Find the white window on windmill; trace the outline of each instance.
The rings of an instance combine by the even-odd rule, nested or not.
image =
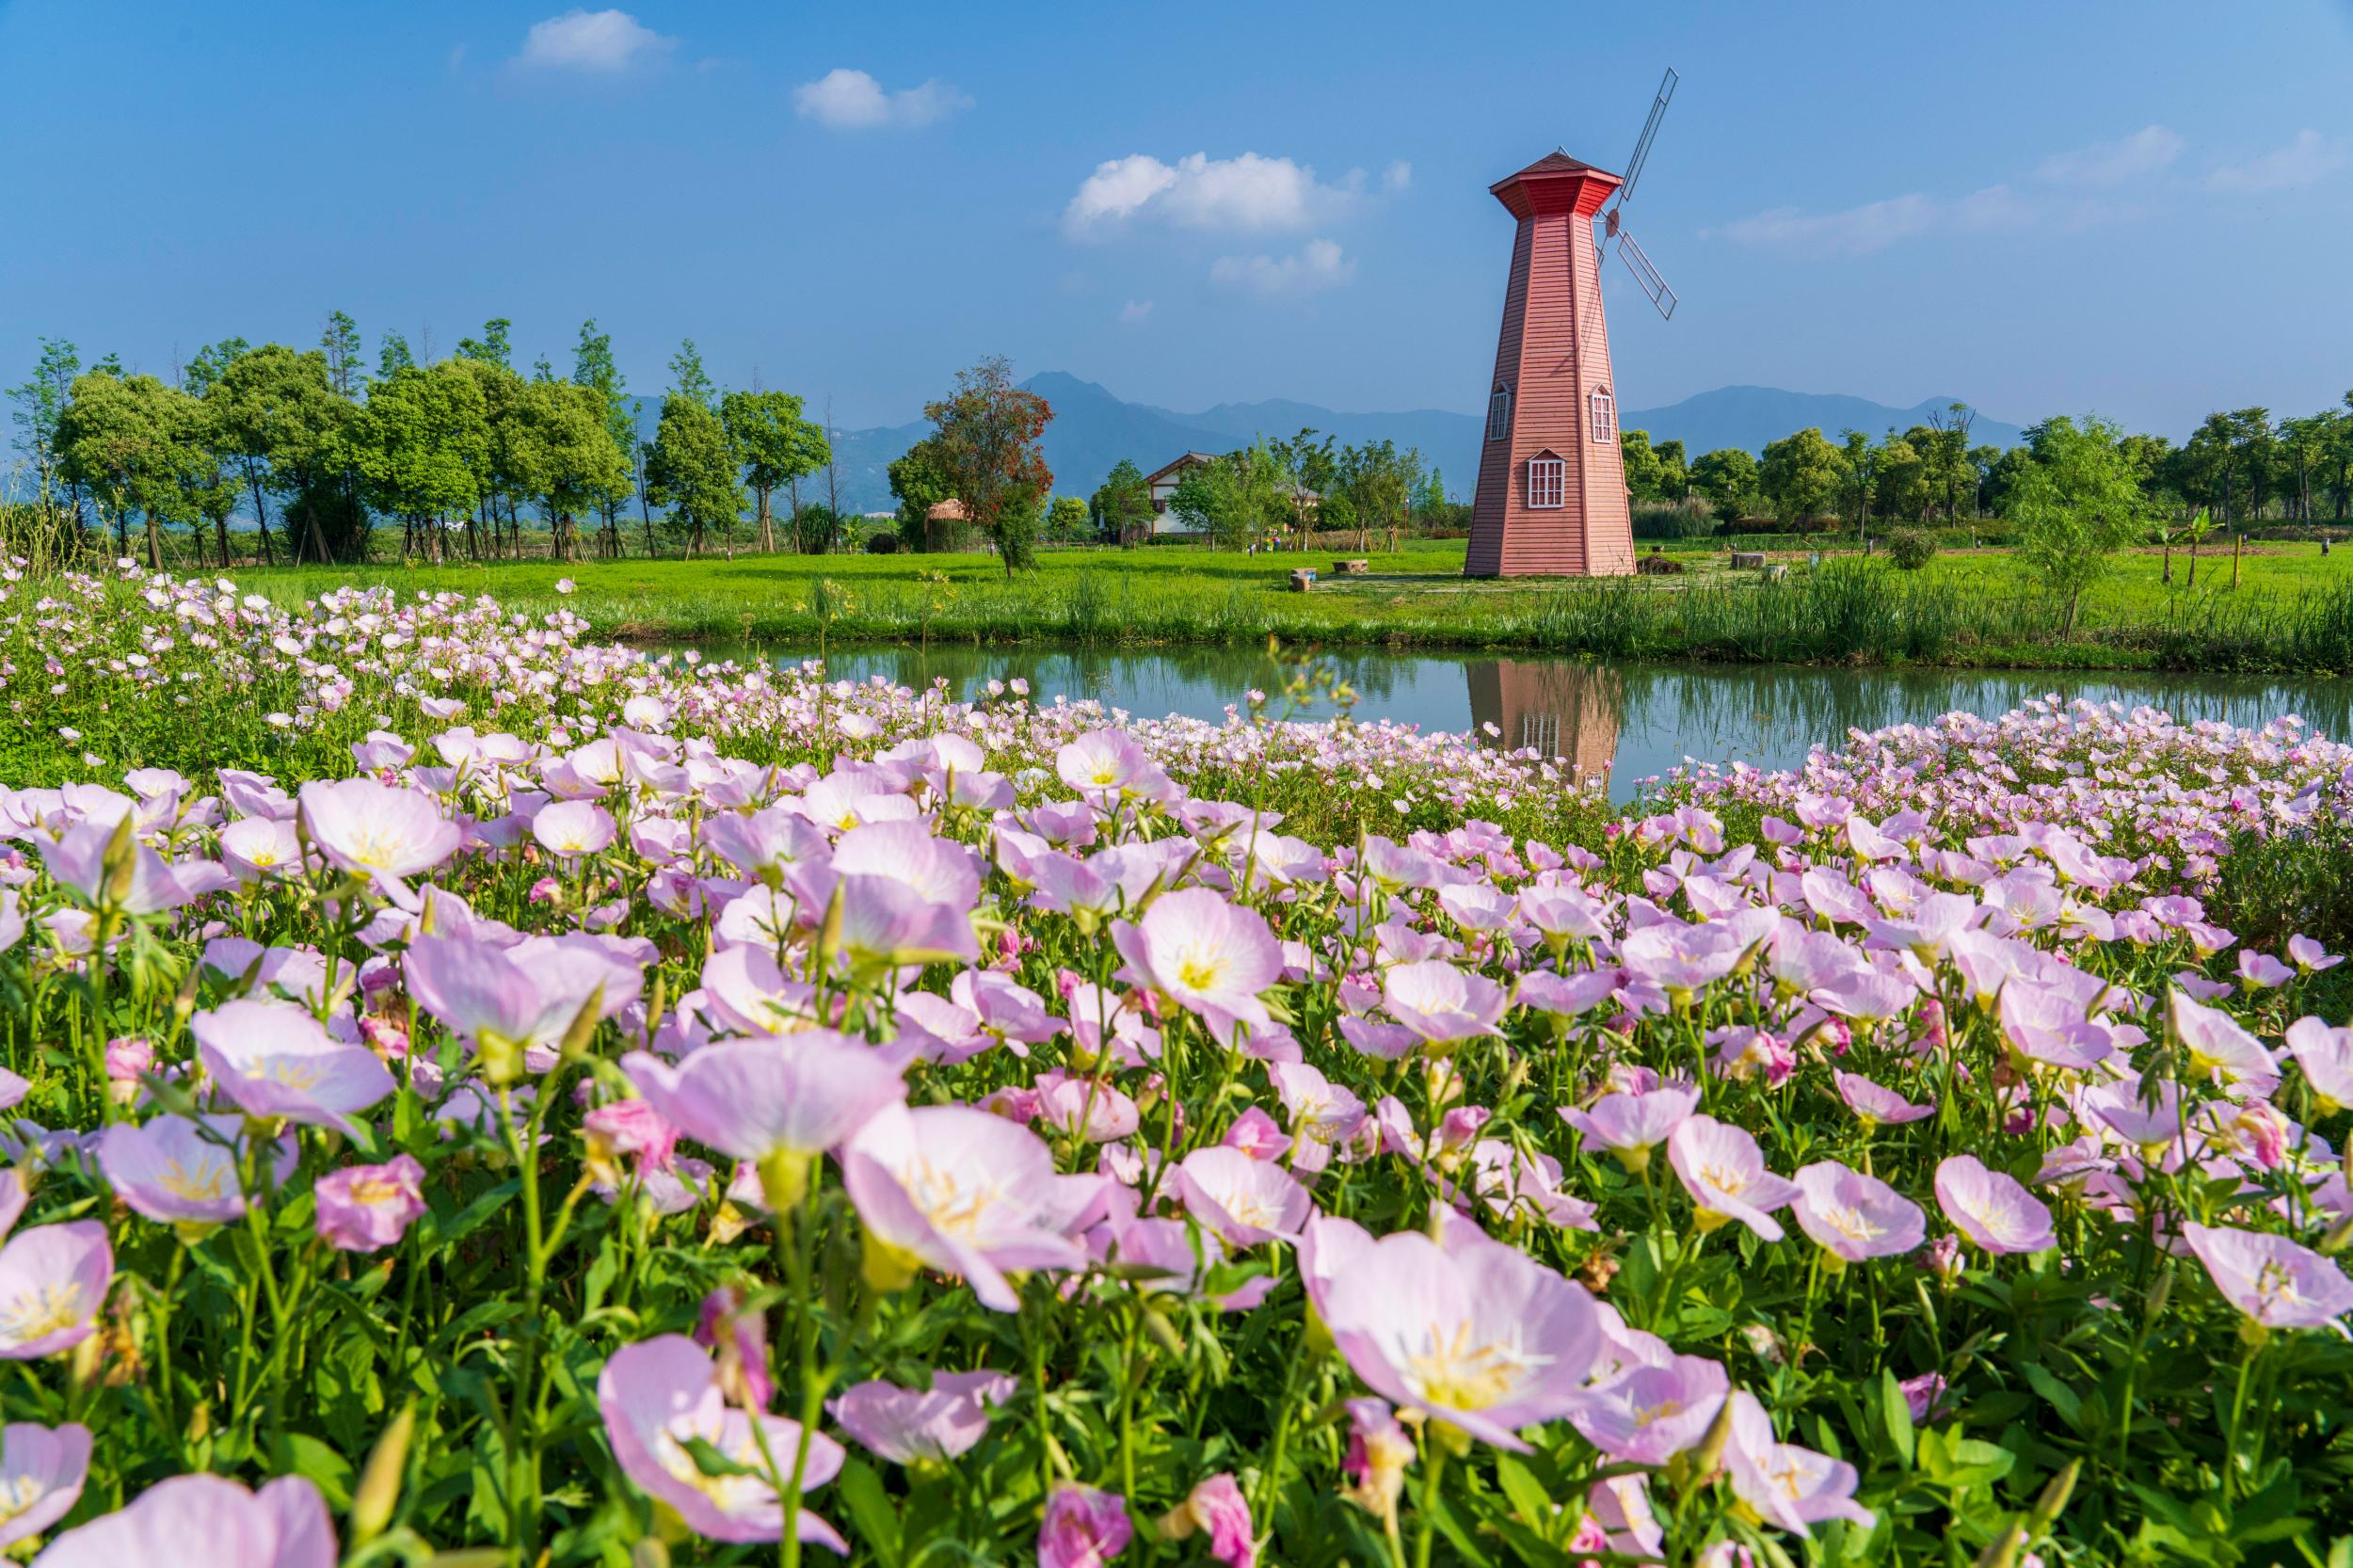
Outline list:
[[[1530,457],[1527,462],[1526,504],[1529,509],[1561,509],[1564,504],[1564,459],[1546,452]]]
[[[1492,392],[1488,410],[1485,439],[1490,441],[1503,440],[1509,434],[1511,420],[1511,392],[1508,386],[1498,383]]]
[[[1616,429],[1613,395],[1607,387],[1597,387],[1591,395],[1591,419],[1592,440],[1597,443],[1606,443],[1616,439]]]

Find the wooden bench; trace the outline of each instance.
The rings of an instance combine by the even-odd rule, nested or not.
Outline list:
[[[1333,562],[1332,570],[1334,574],[1362,575],[1369,571],[1369,559],[1339,559]]]
[[[1289,573],[1291,589],[1298,592],[1307,592],[1312,590],[1317,579],[1317,572],[1312,568],[1294,568]]]
[[[1736,552],[1731,554],[1731,568],[1736,570],[1750,569],[1762,569],[1767,563],[1763,552]]]

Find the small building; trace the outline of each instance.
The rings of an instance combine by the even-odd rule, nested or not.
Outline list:
[[[1180,535],[1184,531],[1170,515],[1170,502],[1176,500],[1176,487],[1190,469],[1206,469],[1217,459],[1217,452],[1187,452],[1179,459],[1144,475],[1144,488],[1150,489],[1153,500],[1153,531],[1158,535]]]
[[[968,520],[968,512],[960,499],[950,498],[933,504],[926,510],[924,548],[928,553],[962,545],[963,527]]]

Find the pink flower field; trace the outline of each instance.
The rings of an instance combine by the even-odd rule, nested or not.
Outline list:
[[[979,700],[598,644],[576,616],[511,616],[491,600],[348,591],[286,610],[232,584],[123,572],[8,584],[0,605],[0,1100],[9,1112],[0,1197],[0,1546],[46,1565],[871,1562],[1337,1564],[2331,1563],[2353,1554],[2353,1195],[2342,1149],[2353,1091],[2343,880],[2353,752],[2284,717],[2258,732],[2057,704],[1836,738],[1789,774],[1689,769],[1622,810],[1560,762],[1389,725],[1280,723],[1253,702],[1214,725],[992,692]]]

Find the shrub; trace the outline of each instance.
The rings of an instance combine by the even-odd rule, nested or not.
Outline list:
[[[1705,500],[1695,496],[1677,503],[1640,503],[1632,508],[1631,532],[1634,538],[1670,540],[1710,536],[1718,532],[1718,519]]]
[[[1915,571],[1927,566],[1936,553],[1936,540],[1928,530],[1914,527],[1903,527],[1891,530],[1886,539],[1890,558],[1897,568],[1906,571]]]
[[[899,550],[900,539],[894,533],[877,533],[869,536],[864,543],[868,553],[884,554],[895,553]]]

